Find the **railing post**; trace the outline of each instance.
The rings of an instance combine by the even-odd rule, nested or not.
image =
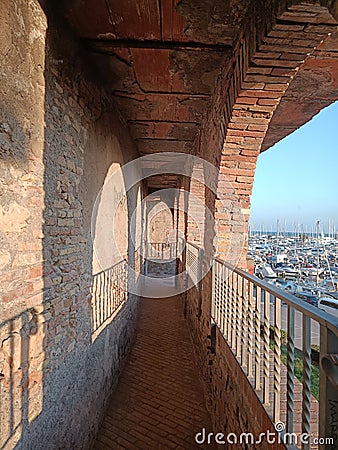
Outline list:
[[[184,288],[185,286],[184,293],[184,294],[185,299],[187,295],[186,291],[187,281],[187,274],[186,270],[187,270],[186,260],[187,244],[188,246],[187,242],[186,242],[182,249],[181,253],[182,271],[181,277],[180,279],[181,283],[184,283]]]
[[[235,342],[236,356],[238,360],[239,358],[242,364],[241,355],[241,334],[243,330],[242,329],[242,310],[243,300],[242,296],[243,282],[243,278],[241,277],[237,277],[236,300],[236,344]]]
[[[241,357],[241,364],[247,375],[247,366],[248,344],[248,329],[249,325],[248,316],[248,303],[249,299],[248,290],[248,284],[246,279],[243,279],[242,284],[242,312],[241,335],[241,341],[240,345]]]
[[[231,330],[231,347],[234,351],[236,349],[235,345],[236,341],[236,329],[235,325],[237,318],[237,295],[236,297],[237,290],[237,286],[238,274],[233,271],[232,272],[232,302],[231,300],[232,305]]]
[[[216,278],[217,274],[216,269],[217,265],[217,261],[214,261],[212,265],[210,270],[211,274],[212,284],[212,288],[211,307],[211,316],[213,320],[217,323],[216,316]]]
[[[334,449],[338,449],[338,354],[338,337],[329,329],[321,324],[320,329],[320,382],[319,405],[320,410],[319,415],[319,437],[333,438],[333,443],[327,448]]]
[[[263,331],[263,384],[264,388],[263,393],[263,402],[264,406],[269,406],[270,402],[269,393],[269,383],[270,365],[269,367],[270,361],[270,349],[269,345],[270,341],[270,294],[264,290],[264,308]]]
[[[227,339],[228,341],[230,337],[231,323],[231,301],[230,297],[231,287],[231,274],[230,269],[226,267],[225,278],[225,296],[226,302],[227,320],[225,326],[225,335]]]
[[[248,289],[248,301],[247,305],[248,309],[248,334],[247,332],[248,340],[248,348],[247,352],[248,356],[248,377],[251,379],[253,376],[253,366],[254,350],[253,346],[254,338],[253,339],[254,333],[254,310],[255,312],[253,301],[253,283],[250,282]]]
[[[226,334],[228,342],[232,341],[231,340],[232,320],[232,305],[233,307],[232,300],[232,276],[233,272],[229,269],[228,268],[227,279],[227,294],[226,292],[227,298],[228,319],[227,322],[227,332]]]
[[[221,330],[223,335],[225,335],[226,326],[227,318],[227,305],[226,290],[225,283],[226,269],[223,263],[222,265],[220,265],[221,270],[220,271],[220,276],[221,282],[220,289],[221,313],[222,317],[221,318]]]
[[[259,391],[261,388],[261,376],[260,372],[261,362],[261,332],[260,328],[261,324],[261,287],[257,285],[256,288],[256,292],[255,325],[254,323],[255,329],[255,379],[254,386],[256,391]]]
[[[144,275],[147,276],[148,274],[148,260],[149,244],[147,239],[146,237],[145,246],[145,254],[144,271]]]
[[[280,409],[281,387],[281,301],[278,297],[274,297],[274,409],[273,414],[274,422],[276,423],[280,421]]]
[[[308,434],[310,437],[310,430],[311,388],[311,318],[303,314],[302,332],[303,348],[303,384],[302,407],[302,432]],[[307,450],[311,447],[309,443],[303,443],[302,449]]]
[[[197,255],[198,261],[198,275],[197,273],[198,279],[197,277],[198,283],[198,306],[197,317],[200,318],[202,313],[202,283],[203,269],[204,253],[204,249],[200,248]]]
[[[295,312],[294,307],[288,306],[287,327],[287,432],[292,433],[293,431],[294,404],[294,373],[295,363],[294,365],[295,357]]]

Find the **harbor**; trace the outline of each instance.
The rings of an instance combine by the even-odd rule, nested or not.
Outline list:
[[[316,233],[278,232],[250,232],[248,244],[248,255],[254,262],[254,272],[256,276],[297,297],[300,301],[304,301],[333,315],[338,317],[338,234],[334,233],[324,234],[321,230],[317,221]]]

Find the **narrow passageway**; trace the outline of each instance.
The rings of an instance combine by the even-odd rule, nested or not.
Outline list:
[[[200,449],[205,447],[195,442],[195,435],[203,429],[211,430],[210,417],[206,409],[202,387],[198,377],[198,373],[192,349],[192,344],[183,314],[182,301],[180,296],[165,298],[141,298],[139,323],[136,340],[116,391],[114,393],[94,446],[94,450],[121,449]],[[207,449],[214,449],[213,445],[208,445]]]

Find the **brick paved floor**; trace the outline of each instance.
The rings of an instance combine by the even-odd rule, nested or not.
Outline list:
[[[216,449],[214,445],[197,445],[194,440],[195,434],[205,427],[207,431],[211,431],[210,417],[205,407],[205,402],[192,351],[192,344],[183,315],[180,296],[155,299],[146,298],[141,300],[139,326],[136,341],[121,377],[120,382],[112,398],[103,423],[94,446],[94,450],[125,449],[179,449],[183,450],[198,449]]]

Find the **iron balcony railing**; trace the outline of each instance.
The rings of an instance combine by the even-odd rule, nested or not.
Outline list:
[[[184,240],[178,237],[177,241],[171,242],[145,242],[144,274],[147,276],[153,269],[153,264],[157,265],[157,266],[169,263],[173,263],[179,259],[182,260],[182,256],[185,244]],[[165,270],[163,265],[162,270]]]
[[[122,259],[121,261],[105,270],[98,273],[93,276],[92,293],[92,329],[94,333],[102,325],[127,301],[128,289],[128,262]]]
[[[152,260],[171,260],[176,258],[177,252],[177,242],[150,242],[147,246],[146,258]]]
[[[324,448],[338,448],[338,319],[284,291],[216,258],[212,264],[212,298],[211,317],[228,344],[266,410],[275,424],[280,422],[285,425],[283,432],[291,435],[295,431],[322,439],[328,438],[329,445]],[[187,271],[191,279],[197,278],[203,264],[203,252],[195,244],[187,243],[186,252],[188,264]],[[302,449],[310,449],[310,441],[306,440],[302,444]]]

